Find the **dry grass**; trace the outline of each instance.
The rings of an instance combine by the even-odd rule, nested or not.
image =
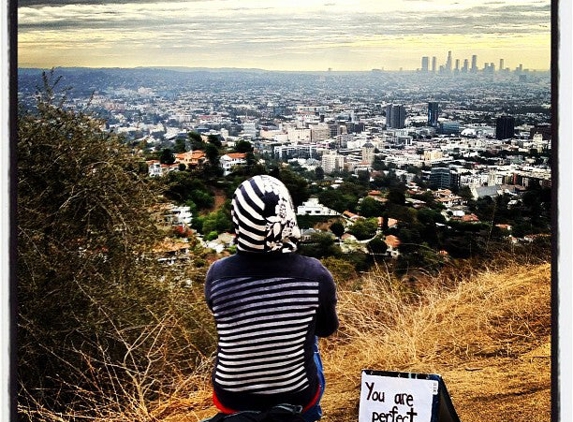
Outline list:
[[[551,421],[551,347],[550,264],[523,266],[506,263],[504,267],[486,270],[458,269],[454,277],[428,277],[409,285],[394,279],[384,271],[370,273],[361,280],[359,290],[339,286],[339,310],[341,326],[336,336],[320,341],[327,380],[327,390],[323,398],[324,422],[352,422],[357,420],[361,370],[366,369],[441,374],[451,395],[457,412],[462,422],[495,421]],[[136,398],[126,397],[120,412],[100,410],[101,418],[91,420],[133,421],[197,422],[217,412],[211,403],[210,358],[204,357],[192,375],[169,380],[174,388],[151,403],[142,403]],[[36,414],[34,420],[82,420],[48,413],[43,415]]]
[[[551,421],[551,347],[550,264],[527,266],[507,265],[503,268],[476,272],[466,271],[467,276],[459,275],[455,286],[448,288],[440,277],[425,280],[424,287],[403,289],[403,285],[384,272],[369,274],[358,291],[339,289],[339,308],[341,328],[335,337],[322,341],[321,345],[327,380],[327,389],[323,399],[324,421],[349,422],[358,420],[361,369],[436,373],[443,376],[460,419],[464,422],[493,421]],[[197,421],[216,412],[210,405],[210,389],[207,378],[195,384],[196,390],[186,398],[174,400],[168,404],[170,411],[162,420],[172,422]]]
[[[341,331],[336,339],[327,342],[323,348],[328,386],[323,400],[325,411],[324,421],[356,421],[361,369],[436,373],[443,376],[459,416],[463,422],[484,421],[550,421],[550,344],[551,322],[550,295],[550,268],[548,264],[528,267],[509,266],[500,271],[485,271],[471,276],[454,288],[446,289],[439,287],[439,280],[434,280],[433,287],[424,287],[414,303],[404,305],[404,292],[397,290],[393,281],[382,276],[371,276],[365,281],[363,290],[358,292],[340,291]]]

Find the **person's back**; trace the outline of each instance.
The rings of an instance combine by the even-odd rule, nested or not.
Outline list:
[[[277,404],[286,403],[302,406],[305,420],[318,420],[321,415],[319,402],[324,389],[324,381],[316,337],[327,337],[338,328],[335,287],[331,274],[318,260],[295,253],[299,232],[290,196],[281,182],[269,176],[256,176],[242,184],[235,193],[232,204],[232,213],[237,239],[238,252],[234,255],[215,262],[208,271],[205,287],[206,300],[215,318],[219,339],[217,357],[213,373],[214,401],[221,412],[228,413],[244,410],[263,410]]]

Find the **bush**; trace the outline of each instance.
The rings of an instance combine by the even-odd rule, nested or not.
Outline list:
[[[39,420],[40,409],[91,415],[107,400],[116,401],[117,406],[129,406],[129,396],[139,401],[157,396],[168,383],[160,380],[184,368],[193,369],[192,360],[200,354],[209,353],[213,343],[201,293],[181,295],[175,282],[180,273],[168,273],[153,257],[153,248],[161,236],[153,223],[150,211],[158,196],[138,173],[138,165],[118,138],[100,130],[101,124],[85,113],[66,110],[64,95],[59,101],[46,75],[44,91],[38,94],[37,111],[21,111],[18,118],[17,245],[17,327],[18,391],[19,411],[22,419]],[[203,278],[190,266],[185,278]]]

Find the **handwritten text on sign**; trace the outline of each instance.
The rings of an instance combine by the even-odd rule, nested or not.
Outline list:
[[[362,372],[359,414],[359,422],[431,422],[432,414],[432,405],[434,396],[438,394],[438,381],[426,379],[409,378],[370,374]]]

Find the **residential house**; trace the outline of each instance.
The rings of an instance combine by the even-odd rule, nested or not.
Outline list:
[[[229,233],[220,233],[217,238],[207,242],[205,246],[208,248],[212,249],[218,253],[222,253],[226,249],[232,247],[235,243],[235,234]]]
[[[179,163],[185,164],[187,168],[192,168],[197,167],[203,164],[206,160],[206,155],[204,151],[200,150],[191,151],[182,153],[175,154],[176,162]]]
[[[462,205],[463,201],[463,198],[459,196],[454,194],[451,190],[447,189],[439,189],[434,192],[435,201],[442,204],[447,208],[451,208],[457,206]]]
[[[297,207],[297,215],[340,215],[337,211],[331,209],[319,203],[318,197],[312,197],[307,201]]]
[[[170,238],[165,238],[164,240],[153,248],[153,253],[157,258],[159,262],[172,265],[179,261],[187,261],[189,258],[189,243],[186,241]]]
[[[228,153],[220,157],[220,165],[223,170],[223,175],[226,176],[233,172],[234,168],[242,166],[246,166],[247,162],[246,157],[246,153]]]
[[[480,222],[479,218],[475,214],[471,213],[469,214],[465,214],[465,215],[461,217],[460,221],[467,223],[475,223]]]
[[[148,166],[148,175],[151,177],[155,177],[162,176],[172,171],[177,171],[179,165],[178,163],[170,164],[163,164],[156,160],[150,160],[146,162]]]
[[[343,215],[344,218],[353,222],[360,218],[364,218],[363,217],[348,210],[345,210],[342,215]]]
[[[393,235],[387,235],[384,240],[388,248],[386,253],[393,258],[397,258],[400,254],[398,250],[398,248],[401,242],[400,242],[399,238]]]
[[[397,228],[398,224],[399,221],[397,219],[389,218],[388,217],[387,224],[388,222],[388,227],[389,229],[393,228]],[[381,229],[384,225],[384,217],[379,217],[377,219],[378,225]]]
[[[185,225],[189,226],[192,221],[192,214],[189,206],[178,206],[172,205],[164,214],[164,218],[166,222],[172,225]]]

